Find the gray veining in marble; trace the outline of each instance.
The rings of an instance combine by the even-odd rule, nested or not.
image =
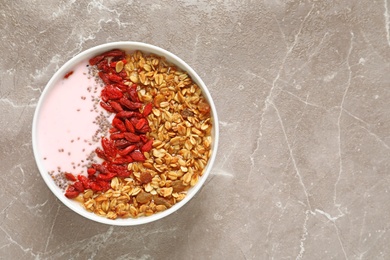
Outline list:
[[[226,0],[210,1],[202,0],[158,1],[51,0],[47,1],[4,1],[0,2],[0,48],[2,56],[0,63],[0,148],[0,259],[300,259],[390,259],[390,189],[390,0],[317,1],[301,0]],[[206,184],[193,200],[176,213],[160,221],[137,227],[115,227],[91,222],[72,212],[58,201],[45,185],[37,169],[32,152],[31,127],[34,110],[41,93],[53,73],[70,58],[87,48],[103,43],[122,40],[141,41],[162,47],[181,57],[195,69],[209,88],[217,107],[220,121],[220,145],[216,163]]]

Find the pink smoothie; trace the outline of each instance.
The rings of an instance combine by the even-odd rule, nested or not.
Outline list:
[[[96,81],[95,77],[89,75],[89,69],[86,61],[74,67],[73,72],[68,78],[63,78],[53,87],[45,98],[39,117],[37,127],[38,141],[38,145],[46,170],[53,176],[58,175],[59,172],[69,172],[77,175],[81,173],[86,174],[86,165],[93,160],[97,160],[93,153],[96,148],[100,146],[100,139],[102,135],[106,135],[105,131],[101,129],[101,125],[108,127],[109,125],[108,113],[101,108],[98,101],[101,89],[101,87]]]

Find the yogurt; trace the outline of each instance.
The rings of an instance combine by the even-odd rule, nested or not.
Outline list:
[[[100,144],[101,135],[106,135],[110,124],[108,112],[103,109],[99,104],[99,97],[101,89],[101,85],[92,74],[87,61],[83,61],[73,68],[73,73],[69,73],[70,75],[59,80],[53,88],[48,92],[42,105],[37,125],[37,144],[45,167],[54,179],[60,172],[69,172],[75,175],[82,174],[86,174],[87,165],[98,160],[93,152]]]

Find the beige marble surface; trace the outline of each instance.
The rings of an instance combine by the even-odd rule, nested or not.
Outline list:
[[[2,0],[0,4],[1,59],[0,64],[0,150],[0,259],[321,259],[390,259],[390,174],[390,0],[313,1],[295,0],[223,1],[187,0],[175,1],[54,1]],[[103,43],[121,40],[142,41],[163,47],[184,59],[197,71],[209,88],[217,107],[220,121],[220,144],[216,163],[206,184],[191,202],[174,214],[157,222],[137,227],[115,227],[91,222],[72,212],[57,199],[46,186],[37,169],[32,151],[31,130],[33,114],[42,91],[53,73],[70,58],[87,48]]]

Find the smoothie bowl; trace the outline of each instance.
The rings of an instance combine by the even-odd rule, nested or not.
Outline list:
[[[173,54],[156,46],[137,42],[115,42],[97,46],[80,53],[62,66],[49,81],[40,98],[34,115],[32,131],[32,141],[35,159],[43,179],[55,196],[73,211],[91,220],[106,224],[127,226],[148,223],[172,214],[192,199],[206,181],[215,159],[218,142],[218,121],[215,106],[208,90],[202,80],[190,66]]]

